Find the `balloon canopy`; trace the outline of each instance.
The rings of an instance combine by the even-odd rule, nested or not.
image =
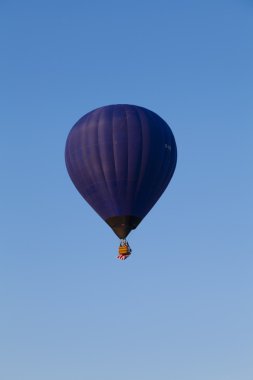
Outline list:
[[[67,170],[75,186],[82,196],[100,216],[113,230],[119,238],[124,239],[132,229],[135,229],[161,196],[172,178],[176,166],[177,156],[177,149],[173,134],[167,123],[155,113],[145,108],[139,106],[123,104],[106,106],[96,109],[83,116],[74,126],[69,133],[66,144],[65,155]]]

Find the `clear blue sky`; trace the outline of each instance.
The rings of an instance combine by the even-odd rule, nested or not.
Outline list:
[[[131,379],[160,380],[253,380],[253,246],[252,239],[253,149],[253,3],[249,0],[229,0],[83,1],[28,1],[2,0],[0,7],[0,82],[1,228],[0,253],[0,380],[127,380]],[[125,262],[116,260],[118,240],[114,234],[82,199],[68,178],[64,162],[64,144],[70,128],[84,114],[97,107],[114,103],[129,103],[147,107],[159,114],[169,123],[175,135],[178,148],[178,165],[172,182],[159,202],[129,239],[135,253]]]

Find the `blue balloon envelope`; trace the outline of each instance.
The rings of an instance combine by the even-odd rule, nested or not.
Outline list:
[[[66,144],[65,155],[66,166],[69,174],[75,186],[82,196],[101,217],[113,230],[119,238],[124,239],[144,218],[160,197],[168,185],[173,175],[176,166],[177,156],[177,149],[173,134],[167,123],[155,113],[145,108],[133,105],[120,104],[105,106],[94,110],[83,116],[74,126],[69,133]]]

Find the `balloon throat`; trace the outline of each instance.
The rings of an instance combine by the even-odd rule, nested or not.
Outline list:
[[[130,256],[132,251],[126,239],[121,239],[120,244],[118,251],[118,254],[117,258],[121,260],[125,260]]]

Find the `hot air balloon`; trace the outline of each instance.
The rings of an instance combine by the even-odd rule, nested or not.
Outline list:
[[[176,166],[177,156],[177,149],[173,134],[169,126],[162,118],[152,111],[140,106],[123,104],[105,106],[94,110],[81,117],[70,131],[66,142],[65,155],[65,160],[68,173],[75,186],[81,195],[98,214],[112,229],[121,240],[119,250],[118,258],[124,260],[132,253],[126,239],[129,233],[138,226],[158,200],[168,185],[173,175]]]

